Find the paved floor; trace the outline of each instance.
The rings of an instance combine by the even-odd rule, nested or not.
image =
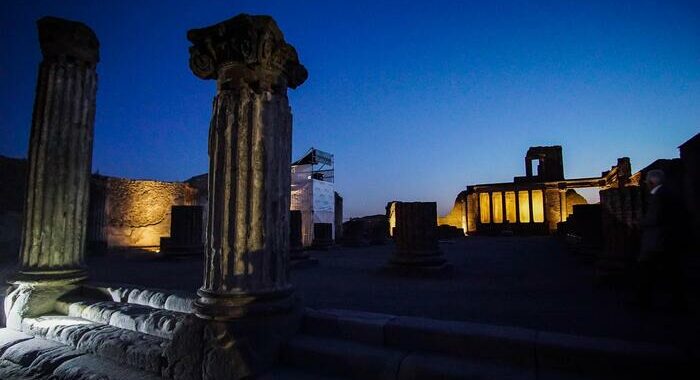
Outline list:
[[[319,265],[292,270],[292,280],[303,297],[305,306],[315,308],[337,308],[427,317],[439,319],[469,321],[525,327],[594,336],[615,337],[633,340],[673,343],[691,346],[700,338],[700,326],[696,323],[699,310],[696,293],[692,299],[691,315],[677,315],[664,308],[664,298],[656,310],[644,313],[625,308],[625,289],[595,285],[592,265],[580,257],[568,252],[557,239],[550,237],[469,237],[450,244],[440,244],[453,270],[447,275],[435,278],[402,277],[385,273],[382,269],[393,249],[393,245],[358,248],[337,248],[312,253]],[[91,279],[97,281],[126,283],[155,287],[195,291],[201,284],[203,268],[201,258],[155,259],[150,256],[125,257],[119,253],[89,258]]]

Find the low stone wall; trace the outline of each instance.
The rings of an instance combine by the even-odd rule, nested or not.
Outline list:
[[[160,243],[160,238],[170,234],[171,212],[171,205],[197,205],[197,190],[186,183],[145,180],[134,180],[108,177],[103,179],[105,183],[105,228],[108,246],[113,247],[157,247]]]

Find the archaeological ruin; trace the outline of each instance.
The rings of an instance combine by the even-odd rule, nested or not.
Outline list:
[[[525,174],[507,182],[469,185],[457,195],[451,212],[439,218],[436,202],[389,201],[383,214],[343,219],[344,198],[337,192],[333,154],[314,148],[292,161],[293,118],[289,92],[307,83],[309,71],[272,16],[242,14],[186,33],[188,66],[198,86],[210,83],[213,100],[199,105],[208,115],[208,172],[177,182],[121,178],[91,173],[98,83],[97,69],[101,58],[99,36],[85,23],[47,16],[37,21],[41,60],[38,70],[27,159],[0,158],[0,270],[14,263],[4,253],[17,254],[17,267],[9,271],[0,318],[0,380],[108,380],[366,379],[559,378],[696,378],[699,352],[695,347],[700,334],[695,315],[641,314],[622,305],[625,288],[596,287],[601,279],[628,280],[638,268],[641,230],[651,191],[643,180],[651,170],[662,169],[681,209],[683,243],[687,243],[688,269],[696,276],[699,218],[700,133],[680,145],[678,158],[660,159],[635,172],[626,156],[596,177],[565,178],[562,146],[530,146],[525,155]],[[601,202],[590,204],[575,190],[598,188]]]
[[[5,321],[8,328],[3,330],[1,377],[118,378],[228,379],[255,376],[269,367],[285,338],[297,330],[301,314],[299,301],[288,278],[291,140],[291,112],[285,92],[304,83],[307,72],[271,17],[240,15],[216,25],[189,31],[191,71],[199,78],[217,80],[209,143],[210,161],[204,283],[193,300],[154,290],[87,285],[85,264],[90,186],[90,175],[99,43],[93,31],[82,23],[47,17],[38,21],[40,43],[44,59],[40,65],[31,142],[20,267],[11,281],[13,285],[5,299]],[[94,238],[118,236],[118,244],[157,246],[164,231],[148,230],[172,216],[168,250],[199,244],[192,236],[202,212],[184,207],[196,202],[196,193],[187,185],[138,182],[100,178],[92,190],[104,196],[93,204],[91,215],[106,227],[107,234],[94,233]],[[41,358],[41,363],[26,362],[12,355],[28,355],[28,351]],[[109,360],[119,358],[122,368]]]
[[[556,232],[559,223],[566,222],[575,205],[588,203],[585,199],[574,190],[580,188],[606,188],[612,185],[612,179],[605,175],[598,177],[568,179],[564,178],[562,147],[558,146],[543,146],[529,148],[525,157],[526,176],[515,177],[513,182],[469,185],[466,190],[458,195],[452,210],[447,216],[438,218],[439,225],[449,225],[462,229],[465,234],[546,234]]]

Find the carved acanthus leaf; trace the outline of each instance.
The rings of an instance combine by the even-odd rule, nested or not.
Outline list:
[[[288,87],[295,88],[306,80],[308,74],[304,66],[300,63],[295,49],[284,41],[284,37],[273,19],[268,16],[253,16],[242,14],[231,19],[209,27],[190,30],[187,37],[193,44],[190,48],[190,67],[194,74],[203,79],[219,79],[220,69],[227,66],[242,65],[250,69],[250,73],[264,72],[268,75],[278,75],[284,78]]]

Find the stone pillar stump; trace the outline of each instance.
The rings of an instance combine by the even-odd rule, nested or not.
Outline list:
[[[18,271],[12,279],[15,289],[6,299],[5,311],[8,315],[8,326],[14,318],[36,315],[52,310],[55,297],[65,291],[65,287],[85,278],[84,252],[85,248],[97,81],[96,66],[99,60],[99,43],[93,31],[82,23],[51,17],[44,17],[37,21],[39,38],[43,59],[39,66],[29,146],[27,193],[24,210],[23,232]]]
[[[160,253],[165,256],[174,255],[202,255],[204,246],[202,239],[203,231],[202,225],[203,213],[203,206],[196,206],[179,205],[171,207],[171,216],[170,237],[161,237],[160,242]]]
[[[447,268],[446,262],[438,246],[437,225],[437,207],[435,202],[393,202],[389,207],[393,213],[396,223],[394,229],[395,250],[389,261],[389,268],[409,272],[441,271]]]

